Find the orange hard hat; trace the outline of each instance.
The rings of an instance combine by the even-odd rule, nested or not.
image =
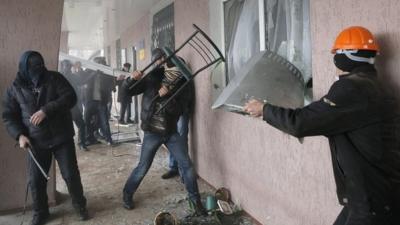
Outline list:
[[[336,53],[336,50],[364,50],[379,51],[379,48],[371,32],[367,29],[363,27],[359,26],[353,26],[345,29],[338,35],[336,39],[333,47],[331,51],[332,53]]]

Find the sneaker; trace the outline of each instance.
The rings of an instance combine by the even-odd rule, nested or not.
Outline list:
[[[124,122],[126,121],[120,120],[117,122],[121,125],[126,125],[128,123]]]
[[[130,195],[125,192],[123,192],[123,207],[128,210],[130,210],[134,209],[134,204],[132,199],[132,195]]]
[[[160,177],[163,179],[169,179],[175,177],[179,175],[179,172],[176,170],[169,170],[169,171],[165,173]]]
[[[42,213],[40,214],[34,214],[30,225],[44,225],[47,221],[50,215],[49,213]]]
[[[129,124],[134,124],[134,121],[133,121],[129,119],[125,122]]]

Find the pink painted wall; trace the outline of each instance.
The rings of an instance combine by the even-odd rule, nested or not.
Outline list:
[[[52,1],[42,0],[21,0],[17,1],[11,0],[2,0],[0,6],[0,13],[1,17],[0,22],[0,91],[2,95],[15,77],[17,71],[19,58],[24,51],[31,49],[39,51],[43,54],[47,67],[51,70],[57,69],[58,59],[58,53],[60,44],[61,22],[63,6],[63,0],[56,0]],[[26,181],[26,153],[18,149],[14,148],[15,141],[10,138],[6,132],[3,123],[0,123],[0,211],[20,208],[23,206]],[[49,186],[49,198],[50,202],[55,202],[55,179],[52,179]],[[0,111],[3,111],[2,105]]]
[[[205,72],[196,78],[196,112],[192,123],[191,152],[200,176],[216,187],[224,186],[230,188],[235,202],[240,204],[246,211],[263,224],[318,225],[332,224],[340,208],[336,201],[335,189],[327,140],[322,137],[306,138],[303,145],[297,140],[269,126],[262,121],[218,110],[211,111],[211,80],[209,74]],[[399,48],[400,33],[397,0],[388,1],[362,0],[355,1],[335,0],[311,0],[314,94],[317,99],[327,92],[337,72],[332,62],[332,55],[328,52],[338,32],[347,25],[364,25],[376,33],[382,47],[381,59],[377,63],[379,68],[384,71],[389,84],[398,87],[400,82],[396,71],[400,71],[400,54],[393,50]],[[208,23],[208,0],[175,0],[176,45],[178,46],[192,31],[191,24],[196,23],[207,32],[209,26],[214,26]],[[200,60],[187,51],[183,56],[192,64],[199,64]]]
[[[150,62],[151,54],[150,46],[151,41],[150,32],[150,18],[149,13],[144,16],[135,24],[131,26],[125,31],[122,32],[121,37],[121,47],[123,48],[127,48],[129,52],[133,46],[138,45],[139,42],[143,40],[145,41],[145,58],[142,60],[139,59],[139,55],[137,55],[137,65],[138,69],[141,69],[145,67]],[[139,54],[139,50],[137,50],[137,54]]]
[[[67,54],[69,53],[69,48],[68,44],[69,36],[69,31],[63,31],[61,32],[60,41],[60,51]]]

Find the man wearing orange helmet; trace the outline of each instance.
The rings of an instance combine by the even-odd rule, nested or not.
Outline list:
[[[396,135],[399,121],[396,111],[397,107],[393,99],[378,80],[377,72],[374,66],[374,60],[379,50],[373,35],[366,29],[362,27],[349,27],[339,34],[332,49],[335,66],[346,73],[339,75],[339,80],[334,83],[327,94],[320,99],[303,108],[293,109],[288,109],[255,100],[248,101],[244,108],[251,116],[258,117],[263,116],[263,120],[278,129],[297,137],[325,135],[329,140],[339,203],[344,206],[333,225],[396,225],[400,224],[399,220],[394,217],[399,215],[398,204],[398,195],[400,172],[400,150]]]

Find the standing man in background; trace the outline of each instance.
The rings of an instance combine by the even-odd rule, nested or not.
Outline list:
[[[130,96],[125,96],[121,89],[122,84],[125,79],[125,75],[122,75],[117,78],[118,94],[117,100],[120,104],[120,111],[119,124],[121,124],[134,123],[131,119],[131,109],[132,97]],[[129,63],[124,63],[122,70],[122,71],[126,72],[130,72],[131,64]],[[125,116],[126,114],[126,118],[125,120]]]

